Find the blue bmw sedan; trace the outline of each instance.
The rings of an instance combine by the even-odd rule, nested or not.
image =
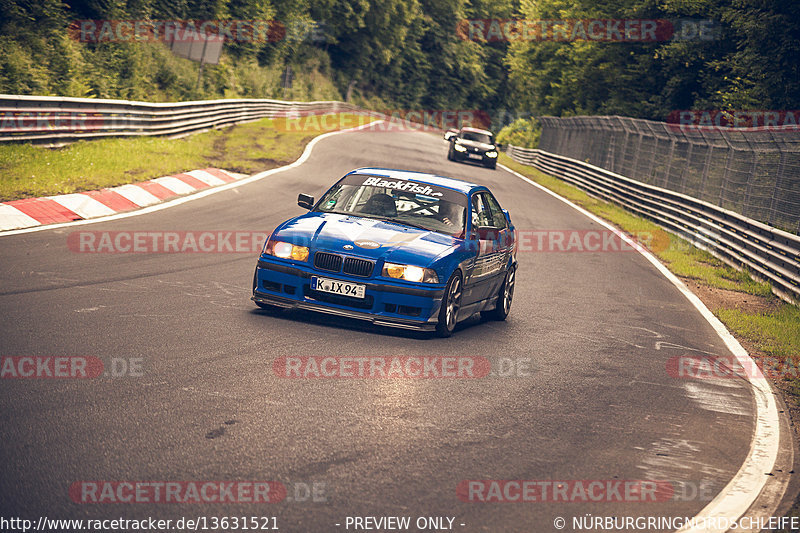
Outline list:
[[[516,233],[509,215],[486,187],[451,178],[416,172],[376,168],[360,168],[347,173],[317,201],[311,196],[300,193],[297,204],[310,211],[279,225],[265,242],[254,273],[252,300],[261,308],[297,308],[370,321],[375,324],[417,330],[435,331],[441,336],[450,336],[458,321],[479,313],[489,319],[504,320],[509,313],[514,291],[516,268]]]

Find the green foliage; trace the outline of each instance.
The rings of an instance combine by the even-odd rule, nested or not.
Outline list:
[[[283,63],[271,65],[258,62],[258,55],[264,43],[227,43],[219,65],[205,65],[202,82],[198,87],[199,63],[176,57],[162,42],[119,42],[85,43],[70,38],[66,29],[70,21],[84,19],[218,19],[273,20],[277,12],[268,0],[187,0],[167,3],[161,0],[115,1],[90,1],[70,6],[54,0],[32,1],[0,0],[0,93],[112,98],[152,101],[175,101],[227,97],[318,99],[340,99],[341,95],[330,79],[330,60],[325,52],[316,48],[303,56],[303,64],[295,69],[296,75],[291,89],[284,91],[282,85]]]
[[[800,109],[800,105],[800,2],[755,0],[359,0],[89,0],[68,5],[59,0],[0,0],[0,93],[127,98],[159,101],[222,97],[344,98],[381,105],[383,109],[476,110],[491,113],[494,126],[507,125],[509,116],[613,114],[662,120],[677,109]],[[174,57],[162,43],[81,43],[67,37],[68,22],[83,19],[140,19],[236,19],[274,21],[286,30],[284,37],[270,42],[227,42],[219,66],[206,66],[201,86],[197,86],[198,64]],[[678,21],[688,18],[715,21],[717,34],[711,39],[675,39],[658,42],[616,42],[532,40],[476,42],[457,32],[460,22],[471,19],[638,19]],[[289,87],[283,87],[288,66],[295,77]]]
[[[697,109],[796,109],[800,104],[800,41],[789,36],[800,33],[800,3],[747,0],[630,0],[612,3],[595,0],[528,0],[521,4],[522,17],[532,19],[579,19],[596,18],[680,20],[689,17],[715,21],[718,30],[714,39],[679,39],[650,43],[521,41],[513,43],[505,60],[509,73],[512,105],[538,115],[620,115],[663,120],[674,110]]]
[[[518,147],[531,148],[537,148],[541,132],[541,126],[535,118],[519,118],[507,126],[503,127],[497,135],[496,139],[499,144],[506,145],[511,144]]]

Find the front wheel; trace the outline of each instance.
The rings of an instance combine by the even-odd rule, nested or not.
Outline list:
[[[486,168],[494,170],[495,168],[496,170],[496,162],[492,162],[492,163],[485,164]]]
[[[452,143],[451,143],[448,149],[448,151],[447,156],[448,160],[453,161],[454,159],[453,152]]]
[[[441,337],[447,337],[451,336],[457,323],[459,308],[460,310],[463,285],[462,275],[457,269],[450,278],[447,285],[443,296],[436,329],[437,334]]]
[[[515,283],[515,279],[516,265],[507,272],[504,282],[501,286],[495,308],[481,313],[482,317],[492,320],[504,321],[508,316],[513,298]]]

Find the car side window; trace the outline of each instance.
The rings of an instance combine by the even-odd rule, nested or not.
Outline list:
[[[472,196],[472,224],[473,228],[489,227],[493,227],[492,214],[484,198],[484,193],[478,193]]]
[[[493,196],[489,193],[483,193],[489,210],[491,213],[494,227],[498,229],[505,229],[507,226],[507,222],[504,214],[499,204]]]
[[[350,210],[358,212],[363,210],[364,207],[372,196],[382,193],[384,189],[380,189],[372,187],[359,187],[353,197],[353,204]]]

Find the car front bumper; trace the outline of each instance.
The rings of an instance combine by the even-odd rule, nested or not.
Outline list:
[[[484,164],[496,163],[498,157],[491,158],[486,156],[484,152],[475,152],[471,151],[463,152],[459,152],[454,150],[454,156],[457,161],[467,161],[475,163]],[[469,156],[471,155],[477,155],[481,158],[474,158]]]
[[[258,303],[286,308],[297,308],[367,321],[380,325],[422,331],[434,330],[438,321],[438,316],[444,289],[440,286],[429,286],[421,284],[408,285],[394,284],[385,279],[361,278],[340,273],[331,273],[304,266],[269,260],[262,256],[258,263],[255,275],[255,285],[252,300]],[[365,298],[359,299],[314,291],[310,286],[312,276],[333,279],[366,285]]]

